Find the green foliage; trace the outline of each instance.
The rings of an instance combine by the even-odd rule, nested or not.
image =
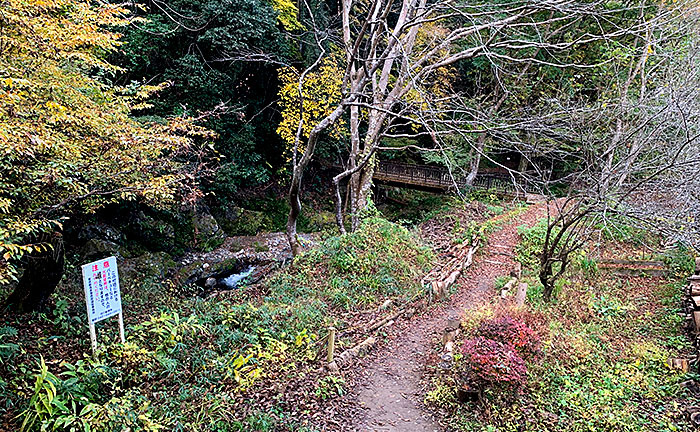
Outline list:
[[[342,396],[345,392],[345,381],[341,376],[328,375],[318,381],[316,392],[317,397],[322,400],[326,400],[338,396]]]
[[[544,245],[548,224],[547,219],[541,219],[534,225],[530,227],[521,226],[517,228],[520,236],[520,241],[516,248],[517,260],[526,268],[532,270],[538,268],[540,258]],[[556,229],[552,231],[552,235],[556,235]]]
[[[643,285],[602,278],[593,282],[582,279],[563,290],[559,297],[568,307],[545,304],[538,305],[539,312],[527,312],[539,324],[538,333],[543,334],[540,356],[528,364],[528,387],[515,402],[496,397],[485,400],[483,406],[457,403],[448,381],[436,379],[426,400],[450,413],[446,419],[449,430],[466,431],[500,431],[537,430],[579,432],[614,430],[633,432],[669,430],[673,431],[690,430],[682,408],[690,396],[682,384],[690,376],[668,366],[667,359],[686,356],[693,350],[688,341],[679,334],[682,324],[678,318],[681,284],[648,282]],[[487,414],[497,412],[497,416]]]
[[[55,344],[82,339],[80,349],[90,350],[83,333],[85,329],[64,300],[80,297],[62,292],[55,313],[38,321],[61,335],[34,341],[19,340],[15,328],[1,328],[0,333],[0,356],[3,378],[0,382],[0,395],[8,395],[8,405],[0,409],[14,409],[27,430],[59,428],[101,431],[119,430],[120,425],[137,430],[278,430],[280,424],[295,425],[296,420],[283,409],[274,412],[243,414],[237,411],[240,402],[263,384],[276,379],[293,379],[304,375],[317,359],[319,338],[330,324],[342,329],[343,322],[337,312],[362,308],[381,302],[388,296],[408,299],[421,293],[420,276],[430,266],[432,256],[407,229],[375,217],[366,219],[358,232],[328,239],[318,249],[302,255],[290,266],[271,279],[264,298],[183,299],[169,294],[170,287],[160,282],[142,283],[124,288],[123,299],[130,311],[141,316],[127,327],[127,344],[102,345],[94,359],[72,360],[59,363],[41,363],[36,349],[49,354]],[[309,393],[309,398],[328,399],[345,393],[343,378],[330,376],[321,379]],[[98,328],[101,341],[115,340],[117,330],[112,324]],[[29,365],[34,355],[39,366],[36,371]],[[9,364],[22,355],[19,368]]]
[[[580,253],[575,263],[585,276],[590,278],[599,275],[599,270],[597,260],[588,256],[586,253]]]
[[[155,431],[161,428],[150,419],[147,413],[123,415],[134,408],[133,401],[122,398],[109,397],[104,391],[105,386],[113,382],[114,371],[97,361],[90,360],[86,361],[81,360],[73,364],[63,362],[64,371],[58,376],[50,372],[42,356],[37,369],[33,375],[34,383],[33,391],[26,410],[22,413],[23,421],[20,430],[57,430],[76,431],[109,430],[115,427],[131,427],[147,431]]]
[[[392,190],[386,192],[390,198],[377,207],[386,218],[393,221],[405,221],[408,223],[414,224],[426,221],[448,211],[453,207],[461,204],[452,197],[444,195],[405,189]]]
[[[501,275],[501,276],[496,277],[494,281],[494,288],[496,291],[500,291],[510,279],[510,276],[505,275]]]
[[[677,279],[685,278],[693,273],[695,269],[695,264],[692,252],[688,247],[682,244],[677,244],[675,247],[665,252],[662,258],[672,275]]]
[[[636,246],[641,246],[649,236],[649,232],[646,228],[631,224],[627,221],[618,220],[614,218],[604,227],[602,227],[602,231],[603,235],[606,240],[614,240],[630,244]]]
[[[226,107],[205,120],[207,127],[219,134],[215,146],[221,160],[213,179],[208,178],[205,187],[214,194],[211,198],[222,204],[231,204],[242,188],[258,185],[269,180],[274,167],[280,164],[283,144],[275,132],[280,117],[271,106],[276,98],[277,79],[275,67],[258,62],[247,63],[216,61],[243,51],[274,53],[283,61],[290,55],[290,47],[278,22],[295,29],[297,11],[294,2],[258,0],[176,0],[168,2],[167,9],[150,2],[138,1],[137,14],[145,20],[125,31],[125,44],[115,61],[126,69],[119,77],[122,82],[147,81],[156,76],[171,83],[149,109],[140,112],[154,118],[177,114],[209,111],[223,103]]]
[[[71,337],[79,337],[83,335],[85,323],[77,313],[71,307],[70,303],[65,299],[61,298],[56,301],[56,305],[50,313],[54,316],[49,319],[60,331],[64,335]]]
[[[0,363],[6,363],[10,361],[17,355],[20,350],[20,345],[5,341],[11,337],[17,336],[18,333],[16,328],[8,326],[6,327],[0,327]]]
[[[393,296],[408,298],[418,295],[422,290],[419,281],[421,273],[429,267],[432,260],[432,254],[428,249],[420,245],[417,240],[406,228],[377,217],[372,217],[364,220],[356,232],[327,239],[317,248],[297,258],[291,271],[281,274],[277,278],[270,281],[271,293],[292,303],[297,298],[304,302],[311,298],[318,297],[330,299],[330,305],[344,309],[363,308],[379,301],[382,297]]]
[[[0,285],[17,278],[16,264],[25,254],[48,251],[49,247],[37,239],[41,234],[60,229],[64,218],[78,212],[89,213],[116,201],[142,200],[158,205],[172,204],[178,192],[193,192],[192,169],[182,161],[196,146],[194,138],[211,138],[212,134],[194,125],[187,115],[160,122],[138,122],[129,116],[133,111],[149,107],[145,100],[163,86],[115,86],[108,79],[120,70],[106,61],[106,56],[118,50],[120,34],[113,32],[128,23],[123,16],[128,12],[120,6],[86,1],[50,0],[38,3],[12,0],[3,4],[3,43],[9,51],[0,58],[0,140],[3,150],[0,161]]]

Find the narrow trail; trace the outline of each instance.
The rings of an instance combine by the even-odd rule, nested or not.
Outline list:
[[[515,247],[518,242],[517,226],[532,225],[544,214],[544,207],[537,204],[506,223],[489,236],[488,247],[475,256],[474,262],[455,283],[456,291],[448,300],[410,319],[398,323],[388,336],[389,341],[368,358],[355,392],[355,397],[362,411],[353,425],[349,425],[347,430],[360,431],[439,431],[440,427],[423,406],[421,381],[425,371],[426,360],[445,326],[448,317],[456,315],[462,316],[467,310],[489,302],[495,298],[494,279],[499,276],[508,274],[515,264]]]

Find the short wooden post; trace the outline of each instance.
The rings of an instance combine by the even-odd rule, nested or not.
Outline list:
[[[336,335],[336,331],[335,327],[330,327],[329,330],[328,340],[327,361],[328,363],[332,363],[334,360],[335,339]]]
[[[523,282],[518,284],[516,295],[516,307],[520,307],[524,306],[525,300],[526,300],[528,284]]]

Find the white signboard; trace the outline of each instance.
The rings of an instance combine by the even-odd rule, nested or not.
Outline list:
[[[82,270],[83,279],[91,338],[94,352],[97,345],[95,327],[95,323],[115,315],[119,316],[120,333],[122,344],[125,340],[124,335],[122,309],[119,285],[119,279],[115,257],[108,258],[83,265]]]

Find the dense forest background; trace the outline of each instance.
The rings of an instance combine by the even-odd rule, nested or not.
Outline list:
[[[681,430],[700,422],[697,350],[700,309],[690,276],[700,242],[700,4],[695,0],[566,1],[286,0],[0,0],[0,427],[12,430],[364,430],[357,412],[363,363],[358,359],[377,343],[382,356],[395,344],[409,365],[392,375],[412,378],[410,415],[428,410],[448,430]],[[115,255],[126,313],[126,344],[109,320],[99,323],[100,347],[91,353],[80,265]],[[429,167],[444,184],[439,189],[378,179],[378,172],[390,164]],[[369,381],[367,393],[380,396],[383,384]],[[384,391],[405,394],[404,386]],[[407,370],[428,370],[419,377]]]

